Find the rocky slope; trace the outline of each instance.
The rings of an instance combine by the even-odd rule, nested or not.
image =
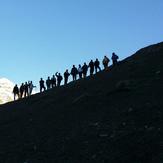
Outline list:
[[[41,94],[34,95],[29,98],[6,104],[0,107],[0,161],[4,163],[70,163],[74,162],[79,163],[163,163],[163,94],[163,43],[159,43],[142,49],[135,54],[119,63],[117,67],[112,67],[107,71],[103,71],[91,77],[73,82],[65,86],[48,91]]]

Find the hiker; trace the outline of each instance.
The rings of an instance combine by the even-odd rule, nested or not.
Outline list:
[[[83,71],[81,66],[80,63],[78,69],[79,79],[83,78],[82,77],[82,73]]]
[[[16,95],[19,100],[19,89],[17,85],[18,84],[16,84],[13,89],[14,97],[14,102],[16,99]]]
[[[54,74],[51,79],[51,86],[52,88],[56,87],[56,79]]]
[[[73,80],[73,81],[77,79],[78,70],[77,69],[74,64],[72,70],[71,68],[71,73]]]
[[[56,74],[55,74],[57,78],[57,86],[60,86],[61,82],[63,78],[60,73],[56,72]]]
[[[26,81],[25,83],[24,88],[24,97],[29,96],[29,85]]]
[[[41,78],[39,82],[40,84],[40,92],[42,92],[42,88],[45,92],[46,89],[44,85],[44,80]]]
[[[49,76],[48,79],[46,81],[47,90],[51,88],[51,81]]]
[[[92,59],[89,64],[90,70],[90,76],[92,76],[94,72],[94,63]]]
[[[86,63],[86,61],[82,67],[83,73],[83,77],[84,79],[87,75],[88,67]]]
[[[35,86],[34,86],[32,81],[29,81],[29,85],[28,83],[29,87],[29,95],[31,95],[34,87],[37,87]]]
[[[97,57],[95,63],[94,61],[95,69],[96,74],[98,69],[100,71],[101,71],[99,59],[98,61]]]
[[[110,61],[110,59],[106,56],[104,56],[103,63],[104,69],[107,70],[108,69],[108,65]]]
[[[68,73],[68,68],[64,73],[64,84],[66,85],[68,82],[68,78],[70,75],[69,71]]]
[[[119,59],[118,55],[116,55],[113,51],[112,55],[112,59],[111,57],[113,65],[117,65],[118,62],[116,61]]]
[[[20,90],[20,98],[22,98],[24,93],[24,83],[22,83],[19,90]]]

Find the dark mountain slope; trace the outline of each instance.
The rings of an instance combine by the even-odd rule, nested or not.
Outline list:
[[[73,163],[71,162],[83,163],[159,163],[163,162],[163,100],[163,42],[140,50],[132,56],[120,62],[117,67],[112,67],[107,71],[103,71],[91,77],[73,82],[65,86],[32,96],[29,98],[4,105],[0,107],[0,162],[5,163],[11,162],[16,163]]]

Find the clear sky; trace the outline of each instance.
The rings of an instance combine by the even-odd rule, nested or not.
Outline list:
[[[88,62],[92,59],[98,58],[101,60],[106,53],[109,58],[113,51],[119,55],[120,59],[126,58],[142,47],[163,41],[163,0],[0,0],[0,73],[0,77],[5,77],[14,82],[19,84],[26,81],[31,80],[37,85],[40,77],[47,78],[47,76],[51,76],[57,71],[63,73],[67,68],[70,69],[73,64],[83,64],[84,61]]]

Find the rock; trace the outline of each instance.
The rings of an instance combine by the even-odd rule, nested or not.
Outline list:
[[[22,163],[29,163],[29,160],[26,160]]]
[[[98,127],[100,126],[100,123],[98,122],[94,122],[96,123],[92,123],[88,124],[91,126]]]
[[[161,72],[162,71],[157,71],[156,73],[158,76]]]
[[[86,93],[82,94],[81,95],[74,99],[72,103],[74,104],[78,102],[80,102],[84,99],[88,97],[88,94],[84,94]]]
[[[151,131],[155,129],[155,127],[154,127],[148,127],[148,129],[146,130]]]
[[[34,151],[38,150],[37,149],[37,146],[35,144],[33,147]]]
[[[111,139],[115,137],[115,134],[111,134],[110,137]]]
[[[123,122],[122,125],[125,126],[126,126],[126,122]]]
[[[129,108],[128,111],[128,112],[132,112],[133,110],[133,108]]]
[[[101,134],[98,136],[103,137],[108,137],[108,134]]]
[[[95,159],[96,158],[96,154],[95,154],[90,158]]]
[[[116,90],[123,91],[128,91],[132,90],[132,89],[134,85],[134,81],[132,80],[121,80],[123,81],[119,81],[116,85]]]

